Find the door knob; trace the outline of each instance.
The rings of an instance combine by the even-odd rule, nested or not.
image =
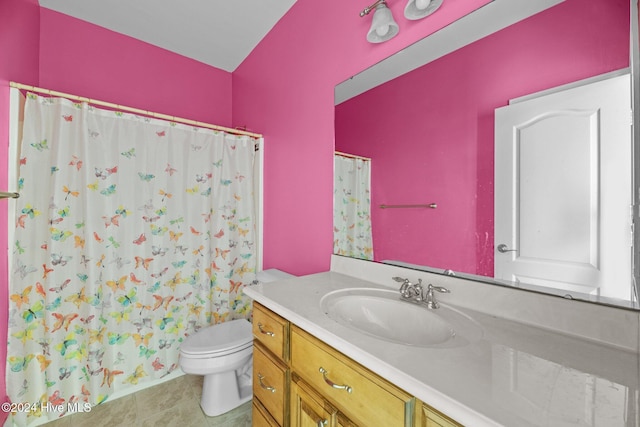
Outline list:
[[[499,244],[497,247],[498,252],[503,253],[514,251],[517,251],[517,249],[509,249],[507,245],[505,244]]]

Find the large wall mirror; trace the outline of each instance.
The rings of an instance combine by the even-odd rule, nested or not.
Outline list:
[[[634,282],[632,220],[633,184],[633,129],[631,125],[632,50],[637,49],[637,27],[630,20],[638,10],[630,0],[495,0],[471,14],[336,86],[335,137],[337,154],[334,207],[334,242],[343,238],[354,250],[334,249],[334,253],[417,268],[594,302],[639,309]],[[496,138],[500,135],[499,124],[512,106],[536,104],[540,98],[555,101],[559,93],[575,102],[574,91],[597,86],[605,96],[590,92],[597,102],[614,91],[608,84],[613,81],[625,88],[610,111],[599,106],[549,107],[568,112],[576,128],[556,126],[554,114],[543,112],[516,132],[506,131],[507,139],[514,135],[514,150],[505,155]],[[504,213],[497,203],[504,158],[509,160],[515,187],[538,198],[526,205],[522,194],[511,195],[521,212],[514,222],[512,213]],[[546,262],[552,277],[562,276],[556,264],[572,264],[573,271],[560,283],[528,273],[496,274],[504,259],[526,261],[538,272]],[[613,133],[614,145],[623,139],[618,156],[609,160],[603,135],[609,131],[607,120],[624,125],[624,139]],[[569,145],[557,152],[557,148],[584,130],[590,145],[582,156],[580,147]],[[600,283],[582,284],[590,267],[599,274],[608,259],[615,259],[607,268],[615,273],[594,279]],[[355,207],[355,218],[348,221],[344,205],[357,200],[370,200],[370,208]],[[557,222],[548,234],[526,224],[537,224],[545,218]],[[573,194],[584,192],[587,210],[580,214]],[[344,183],[361,170],[371,174],[356,178],[353,188]],[[496,237],[504,227],[515,232],[515,238]],[[527,143],[529,134],[544,139],[544,145]],[[613,199],[607,185],[621,190],[622,197]],[[622,237],[614,243],[604,242],[615,230]],[[623,217],[602,213],[613,205]],[[356,229],[355,236],[337,236],[347,229]],[[578,182],[578,187],[562,187],[568,181]],[[337,167],[342,159],[349,159],[350,165]],[[619,184],[602,184],[611,177]],[[583,243],[568,242],[575,237]]]

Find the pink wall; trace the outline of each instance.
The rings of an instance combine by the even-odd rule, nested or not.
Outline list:
[[[162,113],[227,126],[231,126],[231,73],[198,62],[157,47],[53,11],[41,8],[39,82],[42,87]]]
[[[36,0],[1,0],[0,5],[0,165],[0,190],[5,191],[8,187],[8,178],[7,174],[9,118],[8,114],[9,96],[8,81],[19,80],[27,84],[36,84],[38,73],[39,8]],[[7,211],[12,201],[2,200],[0,204],[0,258],[0,343],[7,343],[8,291],[8,272],[7,253],[4,248],[8,248],[7,225]],[[8,400],[5,390],[5,372],[6,346],[0,344],[0,401],[4,402]],[[3,424],[7,414],[0,412],[0,424]]]
[[[298,1],[233,74],[233,120],[236,125],[248,124],[265,135],[265,199],[264,268],[276,267],[298,275],[328,270],[332,245],[332,196],[334,136],[334,89],[335,85],[371,65],[488,2],[484,0],[449,0],[429,19],[408,22],[403,16],[405,1],[391,1],[390,6],[400,28],[400,34],[386,43],[375,45],[367,42],[365,38],[372,17],[359,18],[359,11],[373,2],[329,0],[321,4],[307,1]]]
[[[7,188],[7,160],[9,80],[172,115],[231,127],[232,77],[229,73],[136,40],[40,7],[36,0],[1,0],[0,5],[0,161],[4,165],[0,170],[0,189]],[[3,249],[0,259],[0,342],[6,342],[8,273],[7,256]],[[0,245],[8,247],[6,204],[12,202],[0,201]],[[0,387],[2,397],[6,400],[5,385],[6,346],[0,346]],[[0,413],[0,423],[5,414]]]
[[[493,167],[494,109],[508,104],[508,99],[629,66],[629,4],[627,0],[568,0],[559,5],[346,102],[336,107],[336,150],[372,157],[372,225],[374,233],[374,252],[376,260],[392,259],[477,274],[493,276]],[[438,209],[378,209],[379,204],[413,204],[438,203]]]

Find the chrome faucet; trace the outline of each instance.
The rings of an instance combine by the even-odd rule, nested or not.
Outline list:
[[[417,303],[425,303],[428,309],[434,309],[440,307],[436,299],[434,292],[449,293],[449,289],[438,286],[433,286],[430,282],[427,288],[427,292],[425,295],[422,283],[422,279],[418,279],[418,283],[411,283],[408,279],[404,279],[401,277],[393,277],[393,280],[402,284],[399,289],[401,297],[406,300]]]
[[[429,309],[437,309],[441,305],[436,301],[434,291],[442,293],[450,293],[449,289],[439,286],[433,286],[432,284],[428,284],[427,293],[424,299],[425,303]]]
[[[444,287],[434,286],[431,284],[428,285],[426,294],[424,293],[424,289],[422,283],[422,279],[418,279],[418,283],[412,284],[408,279],[399,277],[393,277],[393,280],[402,283],[399,290],[401,297],[406,300],[417,303],[425,303],[428,309],[435,309],[439,308],[439,304],[436,302],[434,291],[445,293],[449,293],[450,291]]]

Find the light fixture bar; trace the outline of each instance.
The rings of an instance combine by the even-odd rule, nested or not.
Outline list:
[[[377,0],[375,3],[367,7],[362,11],[360,13],[360,17],[365,17],[363,16],[367,15],[373,10],[380,5],[387,5],[386,0]]]

